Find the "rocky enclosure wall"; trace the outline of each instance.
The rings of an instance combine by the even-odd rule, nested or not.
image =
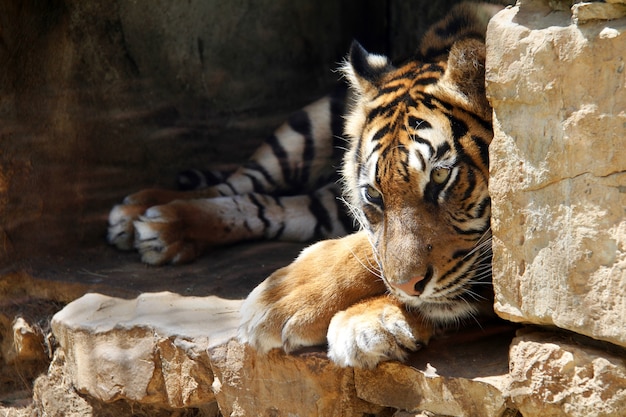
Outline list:
[[[440,17],[452,0],[421,3],[410,13],[404,13],[410,2],[405,1],[393,8],[388,0],[346,0],[341,2],[308,0],[177,1],[173,0],[100,1],[86,0],[20,1],[0,0],[0,205],[0,267],[19,259],[32,258],[100,244],[108,208],[125,195],[145,187],[173,187],[176,174],[182,169],[214,167],[243,162],[253,150],[292,111],[327,93],[338,79],[335,70],[355,37],[374,51],[402,55],[427,26],[426,22]]]
[[[516,7],[503,11],[491,22],[488,35],[487,88],[494,111],[495,138],[490,147],[494,285],[496,294],[495,309],[500,316],[512,321],[560,328],[610,343],[601,346],[621,352],[617,362],[605,361],[594,344],[578,346],[579,354],[572,354],[569,349],[550,339],[520,336],[511,348],[510,398],[524,416],[567,415],[571,416],[622,415],[626,412],[625,356],[626,338],[626,145],[626,18],[626,4],[580,3],[571,7],[543,0],[524,0]],[[594,377],[602,381],[597,387],[589,384]]]
[[[499,333],[474,335],[435,341],[408,364],[387,363],[372,371],[335,368],[318,350],[289,356],[276,352],[263,357],[232,339],[237,321],[238,302],[214,297],[190,298],[168,293],[145,294],[132,301],[89,294],[75,301],[55,316],[51,326],[59,344],[47,375],[36,380],[34,408],[41,414],[87,416],[121,415],[272,416],[478,416],[482,417],[619,416],[626,414],[626,149],[624,142],[626,130],[626,5],[618,3],[570,4],[545,0],[525,0],[495,16],[488,33],[487,87],[494,110],[495,139],[490,149],[494,248],[494,280],[497,314],[525,325],[513,338],[509,329]],[[28,349],[30,337],[26,323],[14,323],[15,338],[26,355],[39,354]]]

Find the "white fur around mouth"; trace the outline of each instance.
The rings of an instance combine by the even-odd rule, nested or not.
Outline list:
[[[403,303],[410,308],[418,310],[423,316],[435,323],[442,323],[456,322],[461,319],[475,315],[478,310],[476,306],[461,300],[457,301],[443,300],[439,301],[426,299],[422,296],[410,296],[396,290],[391,292]]]

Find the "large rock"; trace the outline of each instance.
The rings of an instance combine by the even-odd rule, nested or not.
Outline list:
[[[217,406],[223,416],[264,416],[287,415],[334,417],[389,416],[395,411],[424,411],[449,416],[467,416],[500,417],[511,411],[502,390],[507,384],[508,346],[512,337],[510,326],[488,326],[483,329],[474,328],[434,340],[429,346],[411,357],[409,364],[387,363],[372,371],[336,367],[319,348],[289,356],[278,350],[262,355],[233,339],[237,326],[239,301],[208,297],[184,297],[168,292],[141,295],[132,301],[90,293],[71,303],[53,317],[52,329],[60,345],[48,375],[36,383],[36,404],[44,411],[53,416],[57,397],[72,388],[90,400],[86,404],[74,396],[58,403],[57,408],[74,402],[81,407],[117,406],[117,415],[124,416],[132,408],[150,407],[153,415],[161,410],[197,411],[203,416],[217,415]],[[59,393],[51,393],[59,384],[58,380],[65,384]],[[94,410],[84,415],[98,415]],[[65,408],[57,413],[68,414]]]
[[[584,344],[568,335],[562,335],[544,332],[530,331],[514,339],[511,349],[510,370],[511,382],[508,388],[510,397],[523,416],[560,417],[594,417],[623,416],[626,409],[626,363],[623,351],[617,350],[613,352],[605,348],[589,346],[589,343]]]
[[[592,21],[582,25],[573,24],[571,11],[554,11],[543,1],[521,1],[518,6],[502,11],[491,22],[488,32],[487,87],[494,110],[495,138],[490,148],[491,166],[492,225],[493,229],[495,307],[498,314],[510,320],[556,326],[626,347],[626,211],[626,147],[623,142],[626,132],[626,19],[608,21]]]
[[[208,356],[209,341],[208,334],[214,329],[233,329],[237,326],[239,302],[226,300],[215,297],[185,297],[167,293],[144,294],[133,300],[127,300],[95,294],[88,294],[71,303],[53,317],[52,324],[53,332],[64,352],[67,376],[78,391],[104,402],[110,402],[122,399],[169,408],[201,407],[216,401],[212,391],[213,377]]]

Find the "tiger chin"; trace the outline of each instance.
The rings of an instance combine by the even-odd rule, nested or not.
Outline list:
[[[427,32],[414,57],[396,67],[384,56],[369,53],[355,42],[341,70],[350,87],[350,101],[344,131],[349,145],[342,164],[343,189],[347,204],[362,230],[342,239],[323,241],[308,248],[290,265],[276,272],[257,287],[243,303],[239,338],[263,353],[278,347],[289,353],[303,346],[328,344],[328,357],[339,365],[372,368],[382,361],[406,359],[408,353],[424,346],[438,329],[492,309],[490,210],[488,187],[488,147],[492,139],[491,110],[484,90],[485,31],[487,20],[498,9],[492,6],[461,4]]]

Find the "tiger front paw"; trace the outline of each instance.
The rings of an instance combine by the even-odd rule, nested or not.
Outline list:
[[[325,343],[327,326],[334,312],[325,312],[323,303],[306,303],[312,298],[306,294],[307,290],[306,284],[301,288],[289,288],[290,267],[286,267],[277,271],[253,290],[246,299],[241,309],[241,324],[239,328],[238,338],[243,343],[248,343],[261,353],[266,353],[275,348],[281,348],[288,353],[302,347],[320,345]],[[294,281],[299,279],[294,275]]]
[[[328,355],[331,360],[341,366],[349,366],[368,369],[372,369],[381,362],[393,360],[404,361],[409,353],[416,351],[427,344],[432,334],[432,328],[424,322],[420,316],[408,311],[396,301],[387,296],[365,301],[335,315],[330,324],[328,331]]]
[[[366,298],[382,294],[386,291],[384,283],[366,267],[371,260],[371,247],[364,231],[338,239],[319,242],[305,249],[293,263],[277,271],[253,290],[244,303],[241,310],[242,318],[239,334],[239,339],[250,344],[262,353],[275,348],[282,348],[288,352],[307,346],[325,345],[329,323],[336,313]]]

